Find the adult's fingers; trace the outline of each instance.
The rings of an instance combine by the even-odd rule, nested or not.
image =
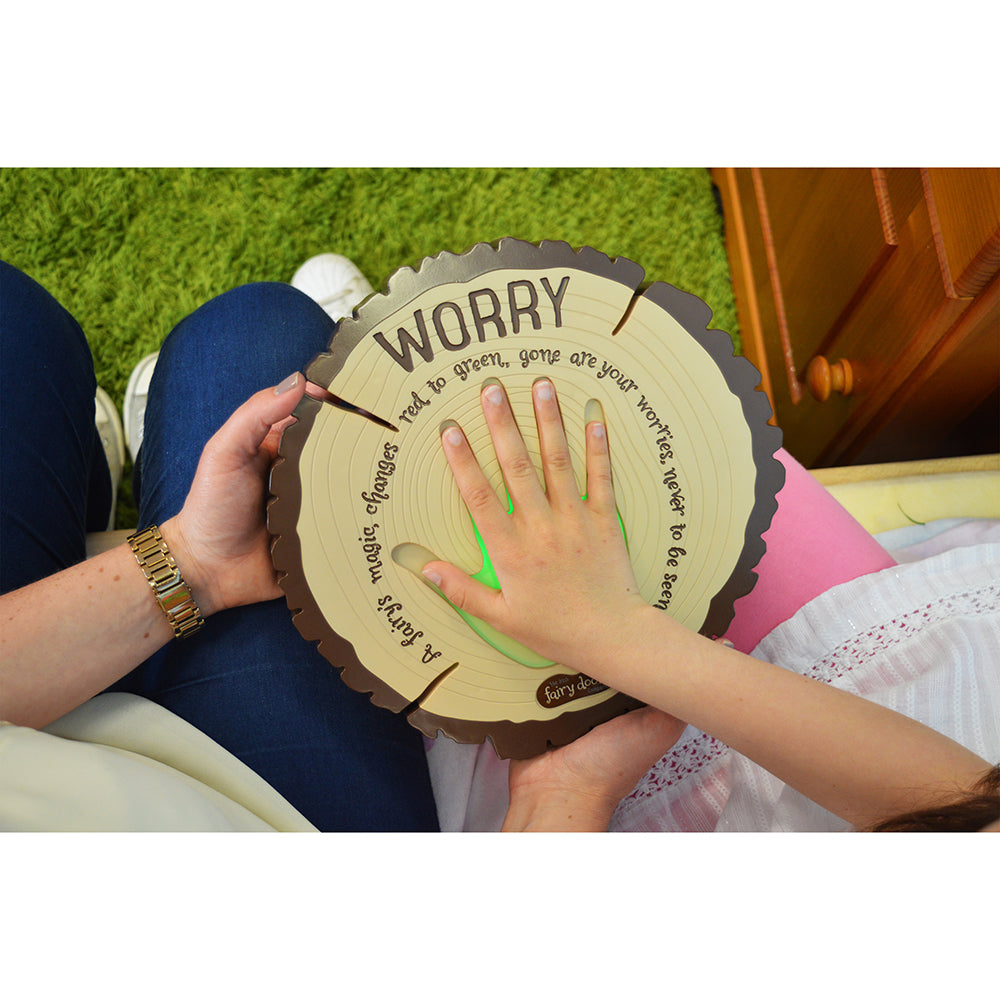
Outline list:
[[[255,458],[273,426],[287,420],[301,399],[305,389],[305,378],[297,371],[274,387],[257,392],[238,408],[219,430],[213,440],[214,447],[221,451],[226,451]]]

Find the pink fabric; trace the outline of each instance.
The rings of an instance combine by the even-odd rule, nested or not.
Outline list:
[[[775,455],[786,468],[786,483],[778,495],[778,507],[770,528],[764,535],[766,553],[756,568],[759,579],[752,592],[735,603],[735,617],[725,637],[740,651],[749,652],[776,626],[794,615],[804,604],[835,586],[895,565],[896,561],[882,547],[812,475],[784,450],[780,449]]]

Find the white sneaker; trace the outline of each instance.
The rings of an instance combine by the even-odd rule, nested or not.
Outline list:
[[[144,435],[144,418],[150,382],[158,356],[157,352],[146,356],[136,365],[129,378],[123,402],[124,434],[133,462],[135,462]]]
[[[331,253],[324,253],[311,258],[298,268],[291,280],[291,284],[317,302],[335,321],[351,315],[356,307],[366,298],[373,293],[374,289],[354,263],[345,257]]]
[[[114,529],[118,489],[123,470],[125,457],[125,448],[122,422],[117,410],[109,396],[102,388],[98,387],[95,396],[95,422],[107,460],[112,484],[112,501],[107,530]]]

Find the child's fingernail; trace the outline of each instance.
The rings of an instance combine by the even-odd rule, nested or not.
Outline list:
[[[593,423],[591,426],[591,432],[594,438],[601,439],[605,438],[605,429],[603,425],[599,423]]]
[[[551,382],[546,379],[541,379],[535,383],[534,388],[537,398],[544,401],[548,401],[552,399],[554,395],[554,388]]]
[[[487,401],[494,405],[498,405],[503,402],[504,395],[502,390],[497,384],[489,384],[485,389],[483,394]]]
[[[442,577],[436,572],[430,569],[424,569],[422,572],[423,576],[433,585],[439,587],[442,582]]]
[[[445,442],[453,446],[459,446],[462,442],[463,436],[461,431],[458,426],[454,424],[449,424],[443,430],[442,437]]]
[[[299,374],[300,373],[296,372],[287,377],[279,384],[274,389],[275,395],[280,395],[294,388],[298,384]]]

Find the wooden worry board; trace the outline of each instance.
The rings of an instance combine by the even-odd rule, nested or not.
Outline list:
[[[274,563],[297,629],[337,668],[345,682],[388,710],[403,712],[422,733],[474,744],[489,739],[501,757],[526,757],[569,741],[638,703],[563,665],[549,663],[471,625],[398,555],[414,543],[474,574],[484,565],[475,530],[443,455],[438,431],[445,418],[460,423],[498,495],[505,496],[503,480],[480,409],[480,390],[487,377],[502,381],[530,453],[541,468],[530,387],[543,374],[555,383],[582,492],[585,480],[584,412],[590,399],[600,401],[608,428],[618,507],[638,584],[646,600],[692,629],[713,637],[726,632],[736,599],[750,591],[785,473],[774,455],[781,441],[755,367],[733,353],[730,335],[707,328],[712,312],[699,298],[659,281],[640,288],[645,274],[637,263],[564,243],[508,240],[425,259],[419,269],[403,268],[338,326],[328,349],[308,366],[307,379],[399,428],[392,431],[361,414],[305,397],[286,431],[271,478],[268,517]],[[559,615],[559,594],[539,614]]]

